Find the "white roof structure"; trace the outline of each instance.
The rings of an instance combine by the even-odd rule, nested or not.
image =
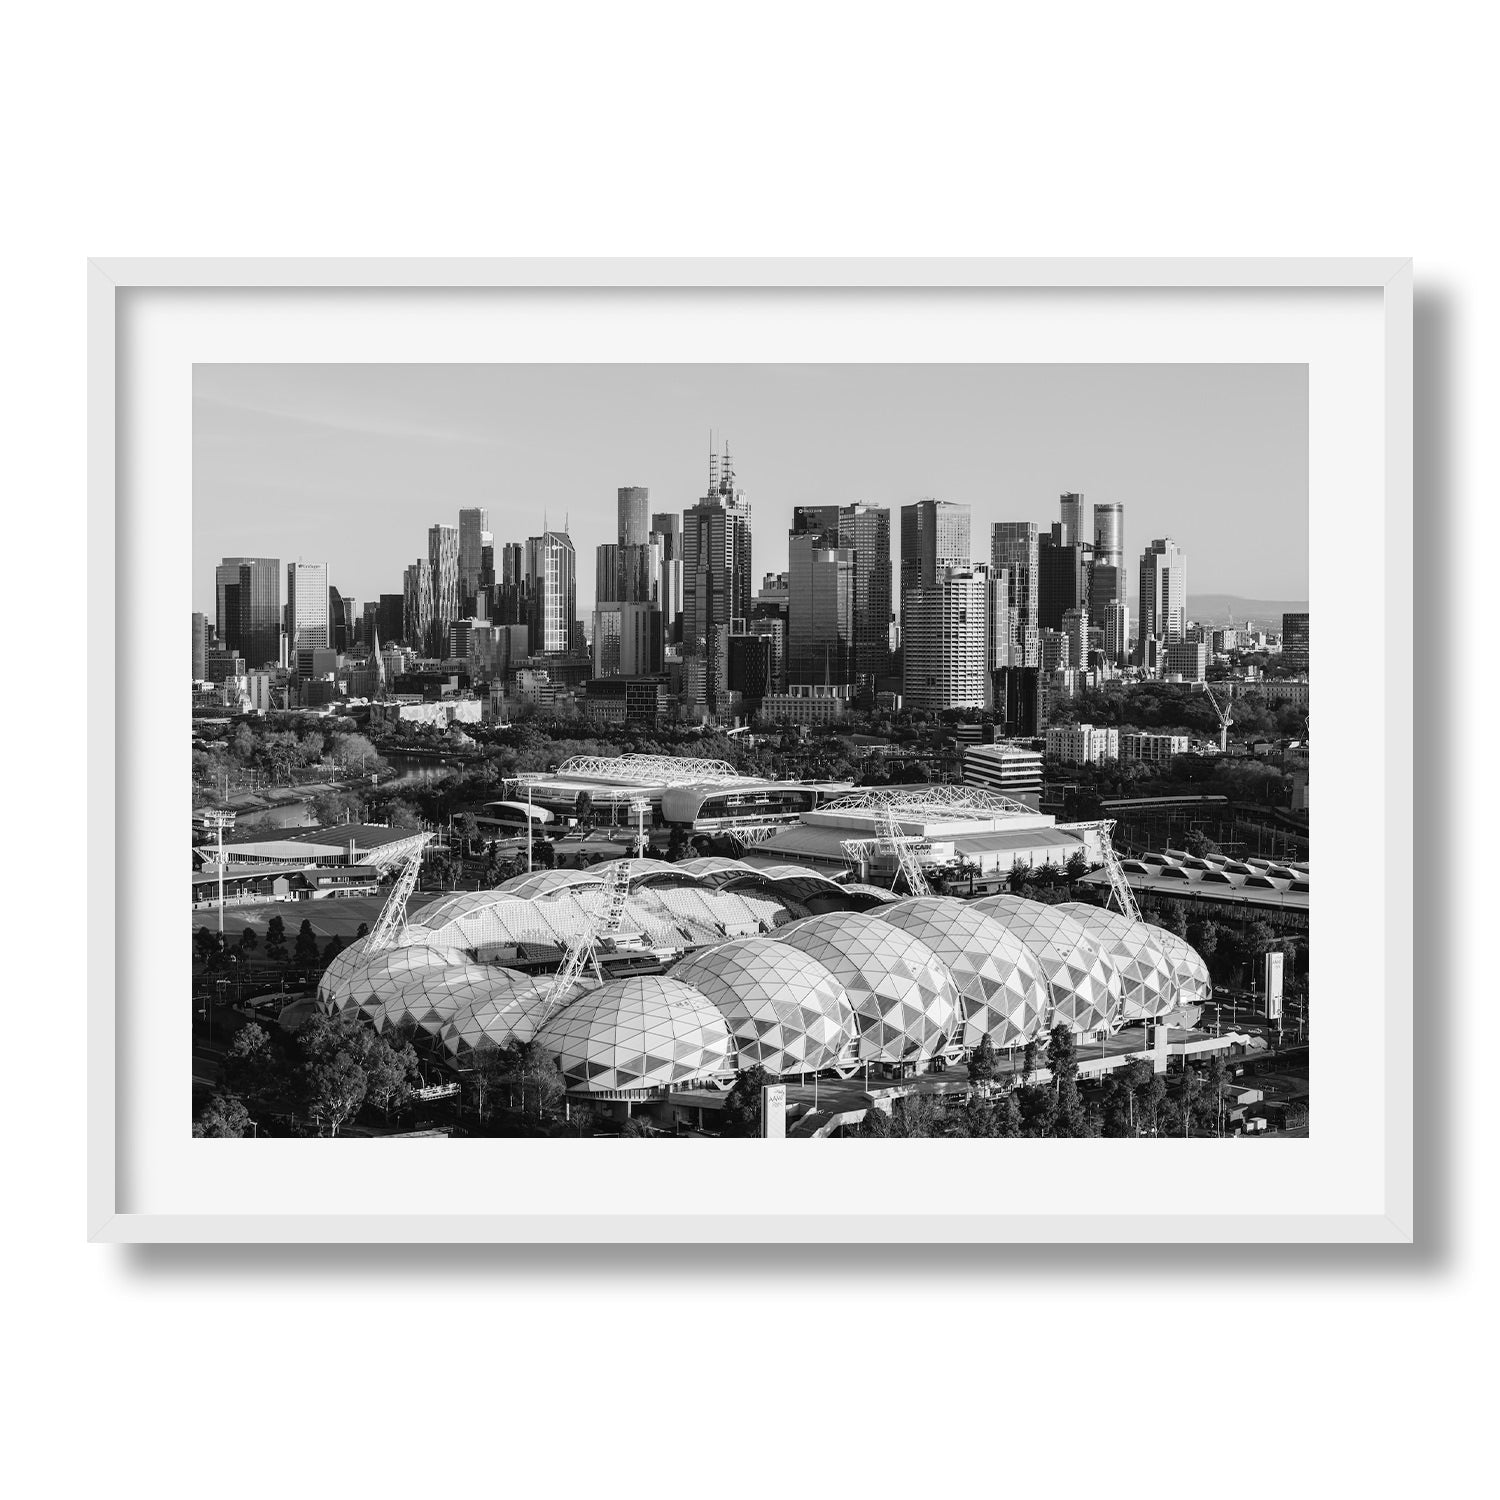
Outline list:
[[[758,1064],[777,1076],[818,1071],[829,1066],[852,1049],[858,1027],[845,987],[824,965],[793,948],[768,938],[737,940],[687,956],[673,968],[672,977],[689,984],[706,997],[725,1018],[737,1053],[736,1068]]]
[[[1150,1019],[1167,1013],[1179,1005],[1179,985],[1174,961],[1169,959],[1160,940],[1161,930],[1112,910],[1084,903],[1066,902],[1054,908],[1079,920],[1089,937],[1112,960],[1121,977],[1123,988],[1122,1020]]]
[[[967,818],[980,814],[1010,813],[1034,819],[1038,811],[1020,802],[982,788],[935,783],[923,785],[891,787],[866,787],[829,801],[823,808],[828,811],[889,809],[899,816],[917,819]]]
[[[721,760],[651,755],[626,755],[616,757],[574,756],[563,762],[554,775],[634,783],[640,786],[691,785],[735,782],[754,778],[745,778],[729,763]]]
[[[949,898],[923,897],[902,900],[871,913],[925,943],[950,970],[958,990],[963,1012],[962,1044],[973,1048],[987,1035],[996,1048],[1020,1045],[1043,1035],[1051,1007],[1050,986],[1037,958],[1023,940],[994,919],[965,902]]]
[[[960,1001],[953,977],[929,947],[895,927],[867,914],[840,912],[811,917],[779,929],[774,938],[819,961],[846,989],[860,1029],[856,1050],[860,1061],[924,1061],[942,1050],[962,1025]]]
[[[1050,985],[1053,1013],[1048,1025],[1062,1023],[1079,1032],[1104,1030],[1118,1024],[1123,1006],[1123,982],[1112,961],[1091,941],[1084,927],[1073,917],[1051,906],[1010,895],[995,895],[968,903],[974,908],[992,916],[1027,945],[1039,961]]]
[[[537,1045],[556,1059],[571,1088],[595,1093],[644,1094],[658,1088],[680,1087],[732,1071],[733,1046],[724,1017],[699,991],[668,976],[649,975],[611,981],[566,1004],[548,1019],[537,1036]]]
[[[508,990],[510,981],[526,978],[517,972],[488,965],[463,963],[446,967],[430,967],[390,977],[377,992],[381,1002],[368,1011],[363,1001],[359,1007],[377,1031],[412,1025],[432,1036],[438,1036],[460,1011],[488,998],[497,989]],[[386,950],[396,953],[411,950]]]
[[[1178,1004],[1201,1004],[1212,999],[1212,982],[1206,962],[1197,951],[1182,938],[1168,930],[1148,924],[1174,970],[1174,978],[1177,986]]]
[[[352,1011],[368,1016],[404,984],[418,982],[418,977],[428,972],[465,964],[467,955],[456,947],[419,944],[382,950],[372,954],[365,951],[365,939],[358,939],[339,952],[324,972],[317,987],[317,1001],[327,1014],[337,1015]]]
[[[516,974],[513,981],[493,987],[488,995],[458,1010],[441,1029],[439,1036],[445,1055],[455,1067],[463,1068],[472,1062],[474,1053],[488,1047],[500,1048],[530,1042],[534,1038],[539,1022],[547,1015],[552,976],[531,977]],[[580,988],[566,998],[570,1000],[584,991]]]

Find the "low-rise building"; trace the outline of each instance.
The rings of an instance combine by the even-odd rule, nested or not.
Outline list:
[[[1120,735],[1120,757],[1123,761],[1157,764],[1167,764],[1174,756],[1189,753],[1189,736],[1142,732],[1127,732]]]
[[[1056,726],[1048,729],[1046,735],[1046,753],[1048,758],[1067,764],[1097,764],[1118,760],[1120,751],[1120,738],[1118,729],[1092,726],[1085,724]]]
[[[968,745],[963,750],[963,780],[965,785],[983,788],[1034,806],[1039,802],[1042,786],[1043,755],[1038,750],[997,743],[989,745]]]
[[[454,724],[481,723],[483,715],[483,706],[479,698],[447,698],[439,701],[388,701],[371,705],[371,728],[390,730],[400,723],[446,727]]]
[[[761,701],[760,717],[769,721],[808,725],[822,725],[843,719],[848,707],[848,691],[844,687],[825,684],[791,684],[786,692],[767,694]]]

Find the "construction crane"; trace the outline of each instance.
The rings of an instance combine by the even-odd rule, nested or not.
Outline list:
[[[548,991],[544,1008],[537,1021],[537,1027],[562,1004],[569,991],[580,979],[586,969],[590,969],[601,983],[604,977],[598,958],[598,949],[602,939],[614,937],[620,932],[627,909],[632,861],[623,859],[614,863],[606,873],[603,900],[592,913],[586,913],[581,928],[570,943]]]
[[[1111,889],[1111,896],[1121,913],[1134,921],[1141,922],[1142,916],[1113,844],[1112,836],[1115,825],[1114,819],[1064,825],[1068,832],[1098,832],[1100,836],[1101,856]]]
[[[365,939],[365,953],[373,953],[397,946],[399,937],[406,925],[406,910],[408,901],[416,885],[425,848],[433,834],[416,835],[416,845],[407,856],[371,931]]]
[[[1202,686],[1205,693],[1213,706],[1220,721],[1220,733],[1219,740],[1221,753],[1227,753],[1227,732],[1233,721],[1230,712],[1232,701],[1232,693],[1227,690],[1222,704],[1206,681]]]
[[[905,835],[893,807],[877,807],[875,811],[876,835],[873,839],[846,840],[842,845],[845,853],[857,870],[861,870],[870,856],[876,854],[894,858],[899,872],[905,879],[911,896],[929,896],[930,890],[916,855],[930,849],[930,843],[923,837]]]

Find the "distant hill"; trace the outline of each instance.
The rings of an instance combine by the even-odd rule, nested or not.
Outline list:
[[[1307,601],[1253,599],[1240,596],[1217,594],[1188,595],[1187,604],[1188,615],[1193,620],[1208,623],[1224,622],[1228,618],[1241,625],[1248,620],[1261,629],[1280,631],[1282,613],[1308,612]]]

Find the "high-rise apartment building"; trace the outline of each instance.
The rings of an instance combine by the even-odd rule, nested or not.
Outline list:
[[[647,543],[651,531],[648,488],[637,486],[618,487],[617,494],[617,539],[622,545],[639,546]]]
[[[970,533],[971,515],[969,506],[929,498],[902,505],[899,570],[902,649],[903,702],[912,707],[935,707],[935,698],[961,689],[955,685],[965,674],[956,672],[943,638],[925,636],[923,632],[942,631],[948,619],[945,582],[951,569],[972,574]],[[969,643],[966,635],[956,659],[962,658]],[[916,691],[918,700],[906,697],[908,691]],[[980,641],[981,659],[987,643]]]
[[[855,582],[854,549],[839,546],[840,506],[795,506],[788,541],[789,563],[788,628],[788,678],[791,683],[827,683],[848,686],[853,674]]]
[[[726,638],[731,621],[748,617],[751,600],[751,510],[743,491],[738,490],[727,444],[721,464],[716,454],[710,454],[709,493],[683,513],[682,542],[683,581],[682,640],[684,657],[706,658],[704,674],[689,679],[703,696],[698,701],[714,705],[720,692],[728,691],[723,664],[714,646],[721,633]]]
[[[287,609],[288,661],[296,661],[298,651],[314,648],[332,649],[332,637],[329,602],[328,564],[295,562],[287,565]]]
[[[1131,648],[1129,607],[1122,599],[1107,605],[1102,619],[1103,639],[1102,648],[1108,661],[1117,666],[1127,663]]]
[[[428,534],[428,557],[431,573],[432,599],[432,623],[428,648],[431,655],[441,658],[446,652],[448,626],[460,617],[459,527],[442,524],[430,526]],[[478,561],[476,546],[476,567]]]
[[[192,615],[192,681],[197,682],[206,680],[206,655],[208,647],[208,618],[202,613],[195,611]]]
[[[933,583],[903,590],[903,708],[933,711],[986,706],[993,691],[990,667],[989,594],[992,577],[987,569],[947,567]]]
[[[1143,666],[1150,666],[1148,642],[1168,643],[1184,638],[1186,626],[1186,555],[1169,539],[1155,539],[1143,553],[1140,563],[1137,634],[1139,658]]]
[[[530,538],[526,545],[526,587],[529,605],[530,644],[534,655],[560,655],[569,652],[578,634],[576,600],[576,562],[574,546],[567,533],[548,530],[538,537]]]
[[[853,659],[851,680],[861,694],[869,695],[874,691],[876,679],[889,673],[890,634],[893,617],[890,512],[885,508],[858,502],[839,509],[838,546],[853,554]]]
[[[1307,674],[1309,670],[1310,645],[1309,614],[1305,612],[1282,614],[1282,662],[1298,674]]]
[[[482,551],[488,540],[488,514],[485,508],[465,508],[458,511],[457,587],[459,604],[467,611],[469,601],[477,596],[481,585]],[[459,612],[456,605],[455,616]]]
[[[405,569],[403,581],[403,633],[401,637],[409,647],[424,654],[428,652],[434,624],[432,576],[430,562],[425,558],[419,558]]]
[[[1061,624],[1061,631],[1068,638],[1070,645],[1069,653],[1071,666],[1082,668],[1088,666],[1089,636],[1089,619],[1086,610],[1076,608],[1064,612]]]
[[[1022,667],[1035,667],[1040,663],[1037,614],[1040,589],[1039,529],[1035,523],[1025,522],[994,523],[991,532],[991,569],[993,574],[1005,569],[1009,582],[1009,598],[1013,636],[1018,653],[1013,664]]]

